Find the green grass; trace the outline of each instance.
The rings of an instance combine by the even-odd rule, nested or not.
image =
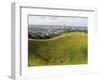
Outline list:
[[[88,62],[88,56],[87,52],[88,54],[87,50],[88,52],[87,44],[87,40],[88,38],[87,33],[81,32],[73,32],[69,33],[65,33],[61,35],[54,38],[48,39],[29,39],[28,42],[28,66],[37,66],[52,65],[61,65],[76,64],[87,64]]]

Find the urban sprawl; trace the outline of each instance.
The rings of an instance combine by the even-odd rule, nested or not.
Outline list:
[[[87,27],[83,26],[78,27],[80,26],[73,26],[59,25],[28,25],[28,37],[34,39],[49,39],[56,36],[60,35],[66,32],[86,32],[87,34],[88,30]]]

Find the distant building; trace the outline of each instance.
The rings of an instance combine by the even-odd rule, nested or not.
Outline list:
[[[82,27],[72,26],[58,25],[29,25],[28,28],[28,32],[29,36],[34,38],[38,36],[39,37],[44,37],[45,39],[45,36],[51,36],[52,34],[57,35],[62,34],[64,32],[88,32],[88,31],[87,27]]]

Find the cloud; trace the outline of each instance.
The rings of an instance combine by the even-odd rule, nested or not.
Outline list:
[[[88,18],[78,17],[62,17],[54,16],[56,17],[52,16],[29,16],[29,25],[61,25],[74,26],[87,26],[88,24]]]

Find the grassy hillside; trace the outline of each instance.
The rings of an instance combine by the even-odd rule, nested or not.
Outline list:
[[[87,37],[88,39],[87,33],[79,32],[72,32],[70,33],[64,33],[64,34],[51,39],[46,39],[40,40],[42,39],[29,39],[28,42],[28,50],[29,48],[28,55],[28,65],[30,66],[34,66],[49,65],[62,65],[67,64],[65,65],[70,64],[86,64],[88,62],[87,58],[88,60],[87,47]]]

